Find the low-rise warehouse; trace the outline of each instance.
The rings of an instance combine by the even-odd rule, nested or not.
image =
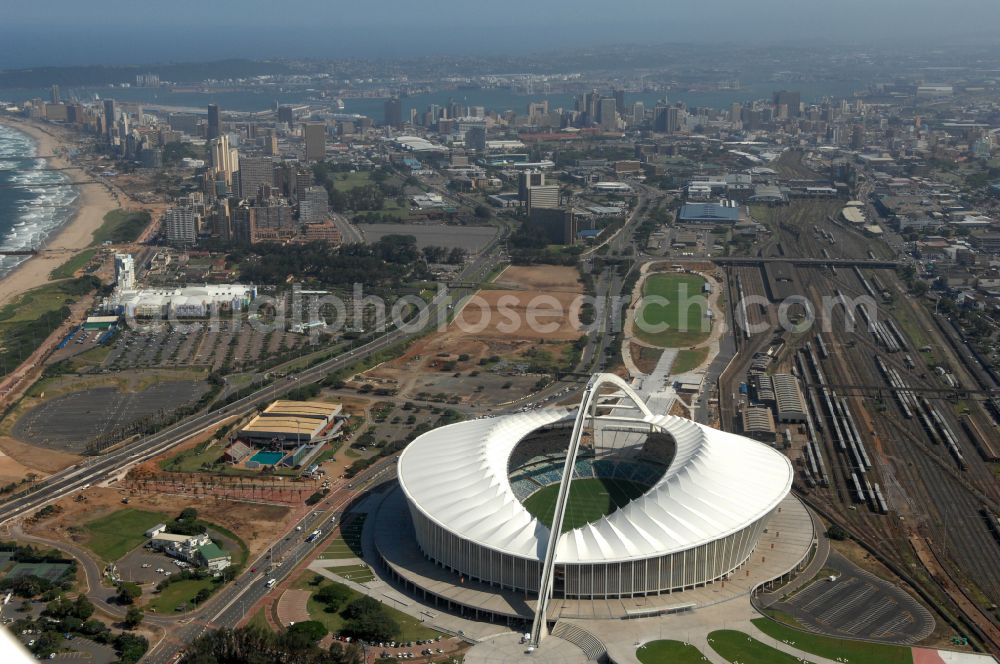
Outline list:
[[[239,437],[245,440],[261,443],[277,442],[283,445],[301,445],[310,443],[334,431],[337,425],[336,418],[342,411],[342,405],[335,403],[280,400],[272,403],[240,430]]]
[[[802,422],[806,421],[805,402],[797,378],[790,374],[775,374],[771,377],[775,398],[778,422]]]

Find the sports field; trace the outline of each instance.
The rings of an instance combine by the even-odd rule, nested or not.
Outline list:
[[[566,512],[563,521],[562,533],[572,530],[609,514],[645,493],[650,488],[645,485],[627,480],[604,478],[586,478],[572,480]],[[556,483],[543,488],[528,497],[523,503],[526,509],[534,516],[547,525],[551,525],[560,484]]]
[[[647,343],[666,348],[679,348],[693,346],[707,339],[711,329],[710,322],[705,315],[708,307],[707,296],[703,291],[705,280],[699,275],[677,273],[649,274],[643,285],[643,295],[645,299],[635,318],[635,335]]]

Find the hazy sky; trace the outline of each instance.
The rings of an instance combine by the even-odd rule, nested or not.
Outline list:
[[[228,57],[370,57],[483,52],[490,54],[512,50],[534,50],[624,42],[746,42],[831,40],[864,42],[913,39],[927,40],[988,39],[1000,23],[1000,0],[504,0],[495,3],[478,0],[174,0],[154,3],[150,0],[3,0],[0,24],[0,68],[64,64],[142,63]]]

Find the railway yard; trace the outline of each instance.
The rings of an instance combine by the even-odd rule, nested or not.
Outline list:
[[[762,262],[758,265],[729,265],[725,268],[739,354],[720,380],[721,423],[724,429],[740,431],[741,412],[756,400],[747,386],[763,371],[796,375],[806,408],[802,422],[775,424],[796,469],[796,488],[812,507],[863,543],[866,548],[941,609],[952,624],[972,633],[981,643],[1000,646],[997,605],[1000,601],[1000,525],[1000,488],[996,480],[999,381],[966,346],[955,326],[911,299],[894,269]],[[753,248],[757,258],[788,256],[821,259],[886,259],[890,248],[843,226],[821,205],[795,205],[762,213],[774,233]],[[780,324],[781,307],[754,305],[753,300],[773,305],[794,294],[801,300],[784,311],[785,324]]]

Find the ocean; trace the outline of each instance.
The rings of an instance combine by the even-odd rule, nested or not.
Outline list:
[[[63,172],[43,170],[48,166],[46,160],[37,158],[37,144],[31,136],[0,123],[0,252],[40,248],[47,238],[73,215],[78,194]],[[8,273],[29,256],[1,255],[0,260],[0,277]]]

